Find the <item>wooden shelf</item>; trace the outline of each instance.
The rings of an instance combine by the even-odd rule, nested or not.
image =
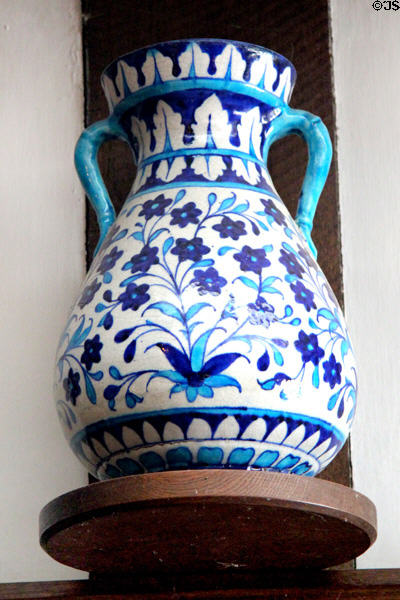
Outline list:
[[[344,486],[323,480],[269,472],[230,470],[203,470],[166,472],[132,476],[93,484],[56,498],[43,509],[40,518],[40,539],[42,547],[55,559],[72,567],[100,574],[126,573],[142,577],[175,577],[207,574],[208,581],[218,582],[221,574],[227,571],[259,573],[269,569],[325,568],[351,560],[369,548],[376,536],[376,516],[374,504],[364,496]]]
[[[224,580],[221,585],[202,589],[194,587],[189,591],[178,587],[161,590],[154,583],[144,588],[139,584],[128,583],[120,578],[118,582],[78,581],[64,581],[0,584],[0,600],[169,600],[312,600],[396,600],[400,600],[400,569],[384,569],[380,570],[361,570],[306,572],[272,576],[266,575],[254,582],[253,587],[236,585],[234,581],[228,586]]]

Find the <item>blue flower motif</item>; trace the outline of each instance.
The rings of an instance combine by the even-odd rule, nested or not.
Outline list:
[[[77,397],[81,394],[81,389],[79,383],[80,376],[78,372],[74,372],[70,367],[67,377],[63,381],[63,385],[65,392],[66,396],[66,400],[70,402],[74,405],[76,405],[76,401]]]
[[[285,267],[287,271],[290,275],[295,275],[300,278],[304,272],[304,269],[299,262],[296,256],[293,252],[288,251],[284,249],[280,249],[281,256],[279,260]]]
[[[240,263],[240,269],[243,271],[251,271],[257,274],[261,274],[262,269],[270,265],[270,261],[267,259],[265,250],[263,248],[259,249],[253,249],[246,245],[245,244],[240,252],[233,255],[233,258]]]
[[[115,246],[110,253],[104,256],[97,270],[99,272],[103,275],[108,271],[113,268],[116,263],[122,255],[124,251],[119,251],[117,246]]]
[[[304,363],[311,362],[316,366],[325,353],[323,349],[319,347],[317,335],[312,333],[308,336],[302,329],[299,333],[298,340],[295,341],[294,344],[296,348],[302,355],[302,359]]]
[[[185,391],[188,402],[194,402],[198,396],[209,398],[214,396],[213,388],[231,386],[236,386],[240,392],[242,387],[235,378],[221,373],[232,364],[235,360],[243,355],[236,353],[227,353],[215,356],[207,361],[199,371],[193,371],[189,357],[169,344],[163,343],[158,343],[157,346],[162,351],[174,370],[167,370],[159,371],[150,378],[149,382],[156,377],[160,377],[168,379],[176,384],[170,389],[170,396],[175,393]]]
[[[230,217],[224,216],[222,220],[219,224],[213,226],[214,230],[218,231],[221,238],[227,238],[229,237],[236,241],[238,240],[241,235],[246,235],[245,223],[242,221],[233,221]]]
[[[164,215],[166,207],[172,202],[173,199],[165,198],[163,194],[159,194],[155,199],[151,199],[147,201],[143,204],[142,210],[139,212],[139,216],[144,216],[147,220],[155,216],[160,216]]]
[[[128,309],[136,310],[142,305],[146,303],[150,298],[150,296],[147,292],[150,286],[146,284],[137,285],[134,283],[129,283],[124,292],[119,295],[118,299],[122,305],[122,310],[124,311]]]
[[[303,304],[308,313],[312,308],[316,309],[316,305],[314,301],[314,294],[309,290],[305,287],[301,281],[297,280],[296,282],[291,284],[290,286],[292,290],[295,294],[295,301],[298,303]]]
[[[250,303],[247,305],[249,313],[249,322],[253,325],[262,325],[268,328],[272,322],[278,320],[274,313],[274,307],[267,302],[262,296],[258,296],[255,303]]]
[[[272,217],[277,224],[281,225],[285,225],[286,221],[285,217],[281,211],[276,207],[272,199],[268,199],[268,200],[261,199],[261,201],[264,206],[264,210],[266,214]]]
[[[97,278],[85,287],[82,293],[80,300],[79,300],[78,304],[81,309],[92,301],[96,293],[101,286],[101,282],[97,282]]]
[[[202,295],[209,292],[215,295],[220,294],[222,286],[226,286],[227,280],[219,275],[218,271],[214,267],[210,267],[205,270],[197,269],[194,272],[194,279],[190,282],[198,287],[198,292]]]
[[[84,343],[84,351],[81,357],[81,362],[85,365],[87,370],[90,371],[94,363],[99,363],[101,359],[100,352],[103,346],[102,342],[100,342],[100,337],[98,333],[91,339],[87,339]]]
[[[201,259],[203,255],[207,254],[211,249],[203,244],[203,239],[197,237],[190,240],[187,240],[183,238],[177,238],[175,246],[171,251],[171,253],[177,255],[179,258],[179,262],[182,262],[186,260],[191,260],[195,262]]]
[[[332,352],[328,360],[323,363],[324,372],[324,376],[323,378],[325,382],[329,383],[331,390],[337,384],[341,384],[341,377],[342,365],[336,361],[336,358]]]
[[[195,202],[188,202],[183,207],[172,209],[171,214],[172,218],[170,224],[173,225],[178,225],[181,229],[190,223],[195,224],[199,223],[199,218],[198,218],[202,211],[196,207]]]
[[[131,273],[140,272],[147,272],[152,265],[159,263],[159,259],[157,255],[158,249],[157,247],[152,247],[145,245],[142,249],[140,253],[133,256],[131,258],[123,267],[125,269],[130,269]]]

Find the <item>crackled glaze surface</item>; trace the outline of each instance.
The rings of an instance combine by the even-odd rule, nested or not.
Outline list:
[[[354,414],[357,380],[352,348],[340,308],[312,253],[313,248],[303,214],[296,224],[277,195],[265,165],[272,130],[283,116],[294,79],[294,68],[280,56],[255,46],[214,40],[192,40],[158,45],[127,55],[109,67],[103,76],[114,132],[130,142],[138,163],[138,172],[130,194],[117,220],[111,225],[91,267],[60,341],[57,359],[56,402],[66,436],[81,461],[99,478],[176,468],[260,468],[313,476],[325,467],[341,448],[348,434]],[[83,171],[87,155],[77,157]]]

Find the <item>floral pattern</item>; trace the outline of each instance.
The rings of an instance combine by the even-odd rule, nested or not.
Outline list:
[[[242,247],[241,252],[234,254],[233,258],[240,263],[240,269],[243,271],[252,271],[257,274],[260,274],[262,269],[270,265],[271,264],[267,257],[264,248],[254,249],[246,245]]]
[[[310,475],[317,473],[340,450],[353,419],[357,384],[352,348],[340,309],[326,280],[311,255],[306,240],[276,194],[263,160],[273,119],[279,118],[281,104],[290,91],[291,67],[272,54],[269,67],[242,47],[214,41],[219,50],[204,60],[210,48],[201,43],[184,58],[186,44],[180,56],[152,54],[145,66],[119,63],[108,88],[112,104],[121,102],[121,84],[125,90],[136,78],[139,87],[145,86],[152,67],[158,83],[168,79],[171,93],[149,104],[145,111],[133,106],[128,134],[139,146],[137,175],[130,195],[96,256],[60,342],[57,358],[56,405],[68,436],[84,464],[95,474],[106,477],[172,468],[195,468],[207,466],[266,469]],[[238,104],[231,89],[194,90],[189,103],[175,87],[175,77],[192,78],[192,72],[184,72],[185,60],[204,70],[203,79],[217,75],[222,81],[235,73],[235,87],[251,81],[262,92],[269,81],[264,103],[245,93]],[[281,444],[269,442],[267,438],[274,431]],[[303,440],[311,450],[301,451]],[[271,111],[265,111],[271,96]],[[303,409],[302,394],[308,399]],[[256,71],[266,76],[256,79]]]
[[[221,288],[227,284],[227,280],[223,277],[219,275],[217,270],[213,267],[210,267],[205,270],[197,269],[194,272],[194,278],[191,283],[197,286],[199,294],[203,295],[207,293],[216,294],[220,294]]]

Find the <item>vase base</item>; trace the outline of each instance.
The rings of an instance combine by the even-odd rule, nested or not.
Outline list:
[[[365,552],[376,539],[376,514],[374,504],[366,497],[345,486],[318,479],[260,471],[203,470],[166,472],[129,476],[97,483],[70,492],[55,499],[43,508],[40,517],[40,542],[45,551],[56,560],[69,566],[94,573],[125,573],[145,575],[187,574],[228,569],[257,571],[270,568],[325,568],[346,562]]]

